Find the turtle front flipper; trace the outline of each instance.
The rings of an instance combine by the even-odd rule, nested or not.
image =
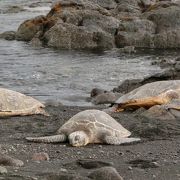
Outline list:
[[[118,108],[117,106],[116,112],[119,112],[125,109],[129,108],[136,109],[140,107],[149,108],[155,105],[161,105],[166,104],[170,102],[175,99],[179,99],[180,95],[180,90],[178,89],[174,90],[170,89],[156,96],[154,96],[143,98],[135,99],[131,99],[127,101],[118,103]]]
[[[105,136],[104,140],[105,142],[105,143],[113,145],[118,145],[127,143],[136,142],[140,141],[142,139],[138,138],[130,138],[126,137],[128,138],[124,137],[120,138],[121,137],[109,136]]]
[[[39,142],[46,143],[50,143],[65,142],[67,138],[68,137],[64,134],[60,134],[58,135],[49,136],[37,137],[26,137],[26,140],[33,142]]]
[[[134,109],[141,108],[139,107],[149,108],[155,105],[160,105],[165,104],[169,101],[167,99],[163,98],[160,96],[156,96],[154,97],[145,98],[141,99],[133,100],[126,101],[128,102],[118,104],[118,106],[116,110],[116,112],[120,112],[124,110],[123,109],[131,108]]]

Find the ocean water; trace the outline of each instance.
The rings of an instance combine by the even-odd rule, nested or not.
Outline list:
[[[136,54],[122,54],[116,49],[110,51],[100,52],[93,52],[57,50],[46,48],[36,48],[25,42],[15,41],[8,41],[0,39],[0,87],[8,88],[35,97],[35,98],[45,102],[49,100],[63,103],[65,105],[88,106],[92,104],[86,100],[90,95],[91,89],[96,87],[110,90],[119,85],[124,79],[142,78],[161,70],[158,66],[151,65],[152,61],[159,58],[175,58],[180,54],[175,51],[168,52],[164,51],[159,52],[151,50],[146,51],[142,51]],[[16,1],[12,0],[0,0],[0,33],[10,30],[17,30],[18,27],[24,20],[32,18],[36,16],[46,14],[55,1],[36,1],[20,0]],[[13,6],[17,6],[24,10],[14,13],[8,12]]]

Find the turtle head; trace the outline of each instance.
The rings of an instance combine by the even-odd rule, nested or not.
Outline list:
[[[76,131],[72,133],[69,135],[69,142],[71,145],[76,147],[83,146],[87,145],[89,143],[89,139],[87,134],[83,131]]]

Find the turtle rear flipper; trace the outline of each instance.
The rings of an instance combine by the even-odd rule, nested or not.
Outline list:
[[[127,143],[136,142],[140,141],[142,139],[138,138],[130,138],[126,137],[128,138],[124,137],[120,138],[120,137],[109,136],[105,136],[104,140],[105,142],[105,143],[113,145],[118,145]]]
[[[33,142],[36,142],[49,143],[64,142],[65,142],[67,138],[66,135],[62,134],[58,134],[60,135],[47,136],[39,137],[26,137],[26,140]]]

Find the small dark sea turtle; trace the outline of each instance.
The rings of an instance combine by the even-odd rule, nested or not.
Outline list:
[[[130,132],[126,129],[114,119],[110,116],[104,112],[99,110],[87,110],[80,112],[68,120],[58,131],[58,135],[41,137],[29,137],[25,138],[29,141],[36,142],[43,142],[47,143],[58,142],[64,142],[69,139],[69,143],[73,146],[84,146],[90,143],[103,143],[117,145],[124,143],[127,143],[136,141],[140,141],[140,139],[138,138],[128,138],[131,134],[131,132]]]
[[[112,107],[112,111],[120,112],[127,108],[136,109],[140,107],[149,108],[155,105],[166,105],[166,108],[172,108],[178,110],[180,110],[180,106],[178,102],[173,100],[177,99],[175,100],[180,100],[180,80],[170,80],[168,81],[159,81],[151,83],[146,84],[138,88],[137,88],[130,92],[122,96],[116,101],[114,106]]]
[[[37,100],[33,98],[17,92],[10,90],[2,88],[0,88],[0,117],[9,116],[26,115],[39,114],[48,115],[43,108],[44,108],[44,105],[40,102]]]

